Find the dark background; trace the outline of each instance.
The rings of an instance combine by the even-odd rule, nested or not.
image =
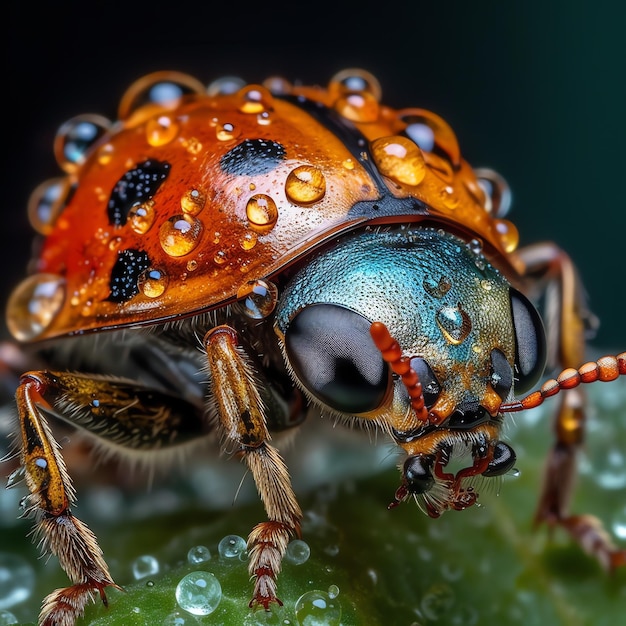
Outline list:
[[[120,97],[130,83],[148,71],[175,69],[190,73],[207,83],[221,75],[236,74],[252,82],[261,82],[267,75],[280,74],[291,80],[324,84],[338,70],[352,66],[367,68],[381,80],[385,102],[396,107],[418,106],[436,111],[455,128],[464,156],[475,166],[490,165],[506,177],[514,191],[514,205],[510,217],[517,224],[524,244],[549,238],[568,250],[578,266],[589,293],[592,308],[603,322],[594,347],[613,350],[626,348],[625,242],[626,236],[625,156],[626,132],[626,46],[624,39],[626,12],[615,2],[556,2],[529,0],[523,3],[487,2],[427,3],[416,1],[373,4],[350,2],[326,6],[319,2],[231,4],[141,3],[58,3],[41,7],[12,1],[4,11],[4,158],[2,196],[0,303],[3,309],[9,288],[18,282],[28,258],[31,234],[24,209],[31,190],[42,180],[59,174],[51,150],[57,126],[76,114],[95,111],[113,118]]]

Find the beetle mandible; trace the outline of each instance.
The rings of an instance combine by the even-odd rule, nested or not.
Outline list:
[[[30,275],[14,290],[6,310],[9,329],[18,342],[41,345],[45,365],[22,373],[16,395],[18,412],[17,457],[29,493],[24,502],[45,551],[55,553],[72,583],[44,599],[39,624],[71,626],[87,604],[115,584],[93,533],[71,512],[76,492],[47,418],[51,415],[90,435],[98,450],[152,464],[216,435],[247,464],[268,514],[248,535],[249,571],[254,580],[251,605],[267,609],[278,600],[276,582],[289,538],[299,535],[302,514],[272,433],[299,425],[309,404],[339,420],[378,429],[399,446],[401,480],[390,507],[412,498],[432,517],[473,506],[479,497],[471,478],[501,476],[513,467],[516,452],[499,435],[507,413],[533,408],[560,391],[555,442],[549,461],[536,519],[565,529],[609,570],[626,563],[626,551],[613,545],[591,517],[568,514],[568,489],[586,423],[581,383],[613,380],[626,373],[626,353],[584,364],[584,329],[589,318],[575,269],[567,254],[550,243],[519,249],[516,226],[506,219],[510,195],[504,180],[493,171],[474,169],[463,159],[453,130],[437,115],[421,108],[394,109],[382,103],[379,81],[365,70],[348,69],[333,76],[327,87],[296,86],[276,76],[252,85],[226,78],[206,86],[187,74],[160,71],[137,80],[122,97],[116,123],[96,115],[77,116],[59,128],[53,151],[65,175],[45,183],[32,194],[28,214],[43,240]],[[551,341],[546,345],[543,323],[528,294],[548,284],[558,284],[558,295],[548,300]],[[524,398],[543,374],[546,361],[559,364],[563,373]]]

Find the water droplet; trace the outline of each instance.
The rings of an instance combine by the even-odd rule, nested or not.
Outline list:
[[[458,198],[455,193],[453,187],[447,186],[440,190],[439,196],[443,205],[448,209],[453,210],[457,208],[459,202]]]
[[[93,114],[87,114],[72,118],[66,122],[59,128],[54,141],[54,152],[56,160],[62,169],[69,173],[75,172],[86,161],[86,156],[94,144],[109,130],[111,123],[107,118]]]
[[[277,96],[282,95],[287,95],[291,93],[293,89],[291,82],[284,78],[280,76],[271,76],[266,79],[262,83],[265,88],[272,94]]]
[[[355,163],[353,159],[349,158],[343,161],[342,164],[345,169],[350,171],[354,169],[355,167]]]
[[[504,249],[508,253],[512,252],[517,248],[519,241],[519,233],[516,226],[508,220],[500,219],[493,220],[494,227]]]
[[[184,97],[194,94],[205,94],[204,85],[194,77],[180,72],[172,71],[158,71],[144,76],[135,81],[126,91],[122,98],[119,106],[118,115],[119,119],[126,119],[145,105],[152,105],[152,107],[173,108],[179,105]]]
[[[309,545],[304,541],[299,539],[295,539],[288,544],[285,556],[286,560],[296,565],[300,565],[304,563],[309,559],[311,551]]]
[[[189,259],[191,260],[187,261],[186,268],[189,271],[193,271],[197,269],[198,265],[198,263],[196,259]]]
[[[322,199],[326,191],[326,182],[324,174],[319,168],[309,165],[301,165],[292,170],[287,177],[285,184],[285,191],[289,200],[295,204],[306,205],[314,203]]]
[[[484,279],[480,281],[480,285],[483,290],[487,291],[491,291],[492,289],[492,285],[491,281]]]
[[[196,215],[201,212],[205,205],[206,201],[206,195],[198,189],[188,189],[183,195],[180,202],[182,211],[189,215]]]
[[[276,306],[278,299],[278,288],[274,283],[260,279],[246,283],[238,289],[237,296],[239,309],[243,314],[252,319],[265,319],[272,313]]]
[[[249,199],[246,206],[246,215],[252,227],[256,227],[256,231],[264,232],[273,227],[278,219],[278,209],[275,202],[271,197],[264,194],[256,194]]]
[[[146,138],[149,145],[156,147],[165,145],[173,141],[177,136],[179,132],[179,124],[167,115],[160,115],[147,121],[145,126]]]
[[[213,81],[208,85],[207,90],[208,95],[212,96],[223,95],[228,95],[237,93],[246,83],[244,79],[236,76],[223,76]]]
[[[474,254],[477,255],[482,253],[483,248],[482,241],[478,239],[474,238],[470,240],[470,241],[467,245],[469,250]]]
[[[245,539],[237,535],[227,535],[221,539],[218,545],[218,551],[221,558],[226,559],[239,559],[240,555],[246,552],[247,546]]]
[[[461,159],[461,154],[457,138],[452,129],[444,119],[432,112],[424,109],[410,108],[398,111],[398,120],[405,133],[424,151],[442,156],[454,167],[459,167]]]
[[[429,588],[422,598],[420,604],[421,611],[427,619],[435,621],[440,620],[445,617],[453,605],[455,600],[453,591],[448,585],[442,584],[438,584]]]
[[[425,290],[429,295],[438,299],[442,298],[450,289],[452,285],[448,278],[441,276],[438,281],[430,277],[425,278],[422,283]]]
[[[223,266],[227,261],[228,260],[226,251],[222,250],[218,250],[215,254],[213,258],[214,263],[219,266]]]
[[[269,112],[268,111],[264,111],[258,114],[257,115],[257,123],[262,126],[268,126],[272,123],[272,118]]]
[[[35,573],[31,565],[22,557],[16,554],[4,552],[0,552],[0,609],[8,609],[26,600],[32,595],[35,584]]]
[[[206,562],[210,560],[211,556],[210,551],[208,547],[201,545],[192,547],[187,554],[187,559],[190,564],[197,564]]]
[[[216,125],[216,138],[220,141],[229,141],[234,139],[238,137],[240,133],[233,123],[225,122],[226,123]]]
[[[146,587],[150,588],[154,587],[155,583],[153,582],[155,581],[150,580],[146,581]]]
[[[160,565],[157,559],[151,555],[143,555],[136,558],[132,563],[132,572],[135,579],[138,580],[158,574],[160,569]]]
[[[248,85],[240,90],[238,94],[240,101],[239,109],[242,113],[251,114],[258,114],[273,108],[273,98],[269,91],[264,87],[260,85]]]
[[[177,585],[175,593],[176,599],[180,607],[191,614],[200,616],[212,614],[218,606],[222,598],[222,591],[220,583],[212,573],[201,571],[196,571],[188,574],[181,579]]]
[[[339,602],[336,598],[332,598],[325,591],[312,590],[302,595],[296,602],[294,607],[297,621],[300,626],[339,626],[341,622],[341,606]]]
[[[328,590],[328,594],[331,599],[337,598],[336,597],[340,594],[340,590],[338,586],[333,584],[329,586]]]
[[[57,218],[65,205],[69,194],[70,188],[69,182],[67,178],[55,178],[46,181],[36,187],[30,196],[27,209],[30,223],[33,228],[40,234],[47,235],[51,232]]]
[[[250,250],[256,246],[258,240],[258,236],[254,231],[250,231],[245,233],[240,237],[239,241],[240,247],[244,250]]]
[[[203,229],[201,220],[186,214],[171,217],[161,225],[159,233],[161,246],[168,255],[176,257],[184,256],[196,248],[200,241]]]
[[[96,155],[97,160],[100,165],[104,166],[111,162],[115,152],[115,149],[113,145],[109,143],[107,143],[98,148]]]
[[[52,323],[64,304],[66,292],[64,278],[53,274],[35,274],[24,280],[10,295],[7,308],[7,325],[12,335],[19,341],[28,341],[36,338],[43,334]]]
[[[483,191],[485,198],[485,209],[496,217],[504,217],[509,211],[512,201],[512,196],[509,185],[503,177],[492,169],[486,168],[477,168],[475,172],[477,183]]]
[[[351,121],[364,123],[377,121],[379,114],[379,104],[373,95],[364,91],[363,93],[350,93],[339,98],[334,105],[335,110],[343,117]]]
[[[457,345],[461,343],[466,339],[470,332],[472,327],[471,321],[468,314],[459,306],[455,307],[443,307],[437,312],[436,319],[438,325],[445,339],[453,345]]]
[[[381,173],[397,182],[413,186],[420,185],[426,173],[426,167],[423,155],[419,147],[406,137],[398,136],[375,139],[371,145],[372,155]]]
[[[149,200],[145,202],[133,205],[130,209],[128,215],[128,221],[133,231],[139,234],[145,234],[151,227],[154,221],[155,216],[154,205],[154,201]]]
[[[359,68],[347,68],[336,73],[330,80],[328,86],[328,90],[332,96],[337,97],[351,93],[366,93],[371,95],[377,103],[382,98],[382,90],[379,81],[374,75],[367,71]]]
[[[4,610],[0,610],[0,626],[8,626],[20,623],[15,615],[9,611]]]
[[[168,276],[164,271],[156,268],[148,268],[141,273],[136,284],[145,297],[154,298],[160,297],[164,292],[168,283]]]

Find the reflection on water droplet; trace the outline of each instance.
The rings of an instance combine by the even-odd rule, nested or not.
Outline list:
[[[70,189],[68,180],[65,178],[55,178],[46,181],[36,187],[29,197],[27,210],[28,216],[31,225],[37,232],[44,235],[48,235],[51,231],[58,216],[65,205]]]
[[[519,233],[516,226],[508,220],[502,219],[497,219],[492,222],[504,250],[508,253],[512,252],[517,248],[519,241]]]
[[[9,626],[20,623],[15,615],[9,611],[5,610],[0,610],[0,626]]]
[[[70,119],[59,128],[54,141],[54,151],[57,162],[63,170],[69,173],[75,172],[85,161],[87,155],[94,144],[107,132],[111,125],[110,121],[102,116],[91,114],[86,114]]]
[[[372,156],[382,174],[400,183],[415,186],[421,183],[426,173],[426,167],[423,155],[419,147],[408,138],[400,136],[393,136],[376,139],[371,143]]]
[[[341,622],[341,605],[337,598],[331,598],[329,594],[323,591],[313,590],[304,594],[296,601],[294,609],[295,609],[296,618],[301,626],[339,626]]]
[[[309,165],[301,165],[292,170],[287,177],[285,184],[285,191],[288,198],[291,202],[301,205],[306,205],[314,203],[322,199],[326,191],[326,183],[325,176],[319,168]]]
[[[219,554],[222,559],[239,559],[241,555],[246,552],[247,546],[245,539],[237,535],[227,535],[221,539],[218,545],[218,550]]]
[[[158,561],[154,556],[148,555],[142,555],[135,559],[132,564],[132,572],[135,579],[137,580],[158,574],[160,569],[160,565]]]
[[[328,594],[331,599],[332,599],[336,598],[339,594],[340,591],[338,586],[333,584],[329,586],[328,590]]]
[[[339,98],[334,105],[335,110],[345,118],[351,121],[364,123],[377,121],[379,114],[379,104],[373,95],[365,92],[363,93],[351,93]]]
[[[154,201],[150,200],[143,203],[133,205],[129,211],[128,220],[133,231],[139,234],[145,234],[151,227],[154,221],[155,216],[154,205]]]
[[[246,214],[251,226],[259,232],[264,232],[274,226],[278,218],[278,209],[275,202],[271,197],[264,194],[256,194],[249,199],[246,206]]]
[[[148,268],[140,274],[137,284],[139,289],[146,297],[153,298],[157,298],[163,294],[168,284],[168,276],[164,271],[154,268]]]
[[[298,539],[294,539],[288,545],[285,554],[285,560],[296,565],[300,565],[304,563],[309,559],[311,551],[309,546],[305,541]]]
[[[451,186],[446,186],[441,190],[439,195],[442,203],[446,208],[452,210],[457,208],[459,202],[454,190]]]
[[[460,306],[455,307],[444,307],[439,310],[436,315],[436,321],[445,339],[450,343],[454,345],[458,345],[464,341],[470,333],[472,326],[469,316]]]
[[[371,95],[377,102],[381,100],[382,90],[379,81],[375,76],[366,70],[358,68],[347,68],[336,73],[330,80],[328,86],[328,90],[332,96],[336,97],[351,93],[366,93]]]
[[[207,90],[208,95],[212,96],[233,94],[240,90],[246,84],[244,79],[236,76],[223,76],[213,81],[208,85]]]
[[[429,295],[438,299],[442,298],[450,289],[452,285],[450,280],[442,275],[437,281],[431,277],[425,278],[422,283],[425,290]]]
[[[112,160],[115,150],[112,144],[105,144],[98,149],[96,158],[99,164],[104,166],[108,164]]]
[[[27,341],[37,338],[49,327],[63,306],[66,294],[65,281],[62,277],[52,274],[35,274],[24,280],[10,295],[7,307],[7,325],[12,335],[19,341]]]
[[[239,131],[232,123],[226,122],[225,123],[216,125],[216,138],[220,141],[229,141],[234,139],[240,135]]]
[[[187,559],[190,564],[197,564],[209,561],[211,557],[210,551],[208,547],[201,545],[190,548],[187,554]]]
[[[460,165],[461,156],[458,141],[452,129],[443,118],[430,111],[417,108],[411,108],[398,111],[398,119],[401,125],[405,125],[404,132],[423,150],[431,153],[435,151],[451,165],[455,167]]]
[[[167,115],[161,115],[147,121],[145,126],[146,138],[148,144],[154,147],[162,146],[167,144],[174,140],[177,136],[179,131],[179,124]]]
[[[35,584],[35,573],[31,565],[22,557],[16,554],[5,552],[0,552],[0,609],[8,609],[27,600],[33,592]]]
[[[222,591],[220,583],[212,573],[201,571],[196,571],[188,574],[181,579],[176,587],[175,596],[180,607],[191,614],[201,616],[208,615],[214,612],[218,606],[222,598]]]
[[[269,91],[264,87],[260,85],[250,85],[241,89],[237,96],[240,98],[239,110],[243,113],[250,114],[259,114],[267,110],[271,110],[273,106],[273,98]]]
[[[347,170],[353,170],[355,166],[355,163],[353,159],[350,158],[346,159],[342,162],[343,167]]]
[[[176,257],[184,256],[193,250],[199,244],[203,230],[202,223],[198,218],[185,214],[173,216],[161,225],[159,233],[161,246],[166,253],[171,256]]]
[[[268,126],[272,123],[272,118],[269,112],[268,111],[264,111],[261,113],[257,114],[257,123],[262,126]]]
[[[250,250],[256,246],[258,239],[258,235],[254,232],[250,231],[245,233],[240,237],[239,241],[240,247],[244,250]]]
[[[205,205],[206,201],[206,195],[198,189],[188,189],[183,195],[180,202],[183,212],[190,215],[196,215],[201,212]]]

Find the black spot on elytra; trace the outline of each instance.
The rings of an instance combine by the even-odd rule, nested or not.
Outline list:
[[[145,202],[153,197],[162,183],[167,177],[171,167],[170,163],[153,160],[146,160],[127,172],[118,180],[111,193],[107,207],[109,223],[115,225],[120,226],[125,224],[131,207],[136,204]]]
[[[148,256],[144,251],[132,249],[128,249],[123,251],[118,252],[118,257],[111,272],[110,283],[110,288],[111,292],[108,298],[109,301],[121,303],[128,300],[138,293],[137,281],[141,273],[150,267],[150,261]]]
[[[285,157],[286,152],[283,145],[272,140],[260,139],[246,139],[222,156],[219,167],[226,173],[232,175],[251,175],[267,173],[276,167]]]

